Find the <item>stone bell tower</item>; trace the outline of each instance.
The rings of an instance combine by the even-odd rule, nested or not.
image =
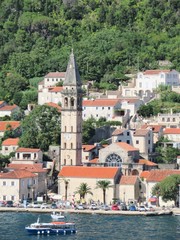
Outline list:
[[[77,165],[81,165],[82,157],[82,86],[79,73],[74,55],[72,50],[69,60],[63,85],[62,98],[61,124],[61,167],[68,165],[76,166]]]

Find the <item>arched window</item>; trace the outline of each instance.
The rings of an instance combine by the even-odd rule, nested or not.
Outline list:
[[[120,156],[114,153],[111,154],[107,156],[109,157],[106,158],[106,162],[108,165],[109,166],[121,166],[122,160]]]
[[[68,107],[68,98],[65,98],[64,101],[64,106],[67,107]]]
[[[71,98],[71,107],[74,107],[74,98]]]

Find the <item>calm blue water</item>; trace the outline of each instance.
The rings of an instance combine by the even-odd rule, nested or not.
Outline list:
[[[105,239],[114,240],[155,240],[180,240],[180,216],[156,216],[152,217],[138,216],[125,216],[103,215],[94,214],[90,215],[84,214],[66,214],[67,219],[76,223],[77,230],[77,234],[73,235],[47,236],[34,236],[28,235],[24,228],[27,225],[31,223],[36,221],[39,215],[41,221],[47,222],[51,221],[50,214],[45,214],[25,213],[17,212],[19,213],[9,212],[0,212],[0,240],[44,240],[53,240],[57,239],[70,240],[107,240]]]

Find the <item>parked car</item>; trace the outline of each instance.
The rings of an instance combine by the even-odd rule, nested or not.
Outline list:
[[[140,205],[138,209],[141,213],[143,211],[147,211],[151,210],[147,207],[143,205],[141,205],[141,207]]]
[[[78,204],[75,209],[80,210],[84,210],[85,208],[83,204]]]
[[[13,206],[13,201],[9,200],[11,201],[7,201],[5,206],[8,207],[13,207],[14,205]]]
[[[113,204],[111,208],[113,210],[119,210],[119,206],[117,204]]]
[[[0,207],[5,207],[6,206],[5,202],[1,201],[0,202]]]
[[[121,204],[120,206],[120,210],[123,211],[127,211],[128,209],[126,205],[125,204]]]
[[[107,211],[111,209],[110,208],[109,206],[105,204],[106,205],[101,205],[100,209],[103,210]]]
[[[94,210],[98,210],[99,209],[97,205],[95,204],[91,204],[89,208],[89,209]]]
[[[52,209],[57,209],[58,208],[56,204],[57,203],[52,203],[51,206]]]
[[[41,209],[50,209],[51,207],[51,205],[46,203],[42,203],[40,206]]]
[[[131,205],[130,207],[129,205],[129,211],[136,211],[137,209],[135,205]]]

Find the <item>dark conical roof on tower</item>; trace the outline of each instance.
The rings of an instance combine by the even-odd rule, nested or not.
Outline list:
[[[76,62],[74,55],[73,50],[72,50],[69,60],[66,72],[64,83],[63,85],[66,86],[75,86],[79,85],[80,87],[81,83],[80,76]]]

